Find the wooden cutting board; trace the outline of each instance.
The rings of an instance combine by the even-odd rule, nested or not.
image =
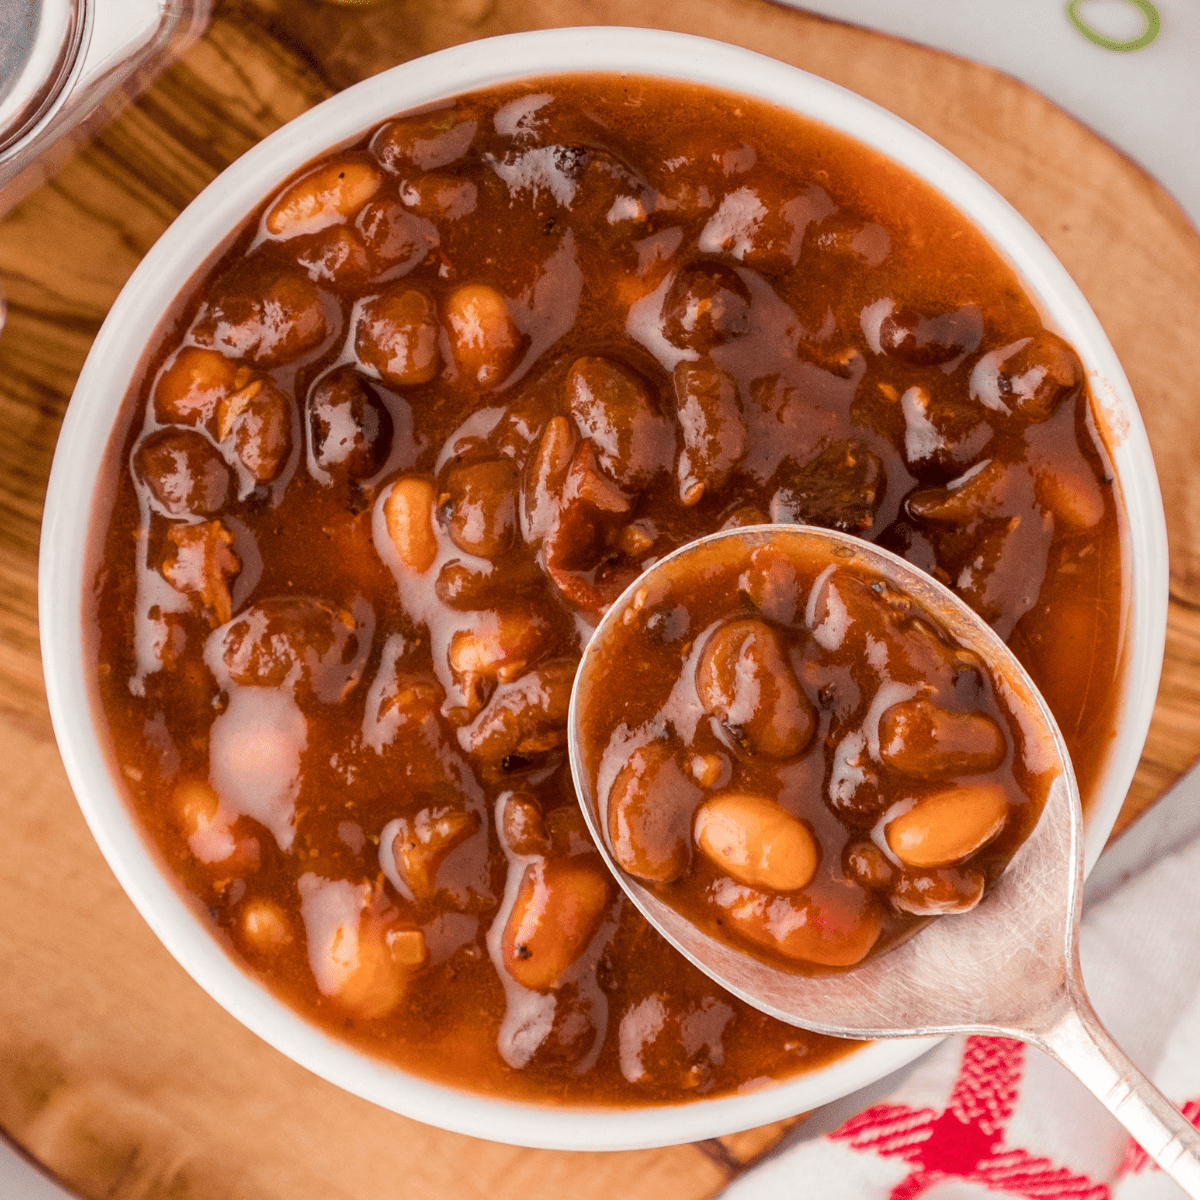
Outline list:
[[[139,102],[0,225],[0,266],[10,310],[0,342],[0,809],[0,1126],[87,1197],[110,1200],[308,1200],[607,1197],[700,1199],[716,1194],[745,1164],[774,1144],[787,1124],[696,1146],[602,1155],[530,1151],[462,1138],[390,1114],[338,1091],[278,1055],[226,1016],[170,959],[124,897],[94,846],[75,805],[53,742],[39,665],[35,597],[39,521],[56,432],[87,348],[121,285],[160,232],[201,187],[252,143],[335,90],[398,61],[469,39],[519,29],[569,24],[645,24],[646,5],[631,0],[391,0],[368,7],[335,7],[310,0],[235,0],[219,5],[209,32]],[[1194,364],[1200,357],[1200,238],[1162,188],[1098,137],[1021,83],[977,64],[756,0],[658,0],[654,24],[737,42],[829,77],[889,107],[945,144],[987,178],[1030,220],[1079,281],[1111,337],[1140,399],[1162,475],[1172,542],[1173,593],[1164,680],[1147,749],[1121,821],[1133,820],[1200,752],[1200,506],[1190,500],[1197,436]]]

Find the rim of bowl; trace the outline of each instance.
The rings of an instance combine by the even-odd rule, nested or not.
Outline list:
[[[536,1148],[605,1150],[647,1148],[736,1132],[812,1109],[880,1079],[923,1053],[939,1039],[876,1042],[818,1070],[752,1091],[680,1104],[625,1108],[555,1107],[462,1091],[421,1078],[334,1040],[281,1003],[228,956],[165,874],[119,791],[86,663],[83,625],[93,504],[107,445],[124,397],[172,301],[234,228],[295,169],[393,115],[458,94],[520,79],[592,72],[642,74],[697,83],[770,101],[832,127],[889,156],[934,186],[982,230],[1086,364],[1125,503],[1129,560],[1136,549],[1139,569],[1127,572],[1125,687],[1113,727],[1120,730],[1089,817],[1084,849],[1088,870],[1100,854],[1132,780],[1153,710],[1165,642],[1168,580],[1165,518],[1149,443],[1127,379],[1099,323],[1071,277],[1025,220],[989,185],[942,146],[888,110],[832,82],[741,47],[681,33],[618,27],[578,27],[521,33],[465,43],[386,70],[320,103],[248,150],[202,191],[161,236],[129,278],[102,325],[76,384],[56,448],[43,519],[39,568],[39,626],[49,706],[60,751],[81,810],[117,879],[159,939],[196,982],[234,1017],[282,1053],[327,1080],[384,1108],[455,1132]]]

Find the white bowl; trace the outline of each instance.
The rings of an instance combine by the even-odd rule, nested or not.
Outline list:
[[[1106,430],[1128,516],[1128,639],[1117,737],[1088,819],[1086,855],[1089,868],[1103,849],[1136,768],[1155,701],[1165,638],[1168,578],[1164,515],[1150,448],[1129,385],[1100,325],[1070,276],[1012,206],[948,151],[886,110],[830,82],[741,48],[672,32],[604,27],[540,31],[469,43],[385,71],[325,101],[248,151],[203,191],[160,238],[121,291],[91,349],[66,416],[53,464],[41,538],[40,617],[43,660],[52,719],[70,780],[96,840],[124,889],[169,951],[213,998],[266,1041],[319,1076],[389,1109],[457,1132],[529,1146],[597,1150],[665,1145],[729,1133],[809,1110],[878,1079],[924,1052],[931,1041],[878,1042],[821,1069],[758,1091],[677,1105],[623,1109],[555,1108],[489,1098],[428,1082],[334,1040],[286,1007],[228,957],[162,871],[121,792],[109,750],[99,732],[81,620],[97,552],[90,533],[105,447],[146,347],[175,297],[243,218],[303,164],[396,113],[446,97],[523,77],[600,70],[672,77],[748,94],[797,111],[879,149],[937,188],[988,234],[1039,303],[1046,319],[1081,353]]]

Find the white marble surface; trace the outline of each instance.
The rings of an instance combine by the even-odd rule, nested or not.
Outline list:
[[[1117,146],[1158,179],[1171,192],[1200,229],[1200,2],[1189,0],[1018,0],[783,0],[803,9],[879,30],[989,64],[1038,89]],[[1104,48],[1084,35],[1069,18],[1069,7],[1098,36],[1130,43],[1152,28],[1147,10],[1157,14],[1159,30],[1148,45],[1125,51]]]

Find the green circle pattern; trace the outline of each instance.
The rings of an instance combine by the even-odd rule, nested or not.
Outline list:
[[[1161,28],[1161,20],[1158,12],[1151,0],[1126,0],[1142,14],[1145,24],[1141,34],[1132,39],[1120,40],[1108,38],[1092,27],[1080,11],[1086,0],[1070,0],[1065,9],[1069,18],[1076,29],[1096,45],[1109,50],[1121,52],[1135,51],[1150,45],[1157,37]]]

